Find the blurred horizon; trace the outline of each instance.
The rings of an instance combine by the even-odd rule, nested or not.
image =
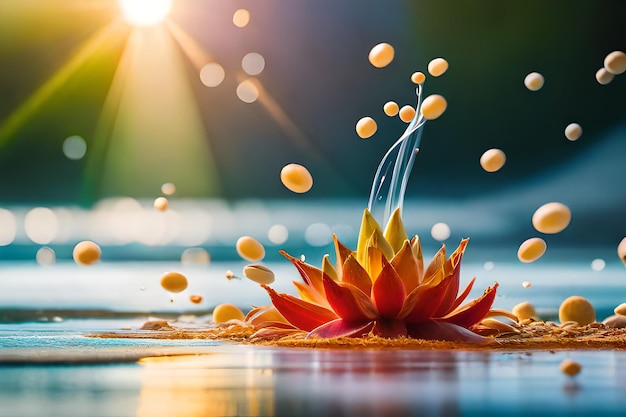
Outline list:
[[[410,75],[441,55],[451,66],[442,77],[426,76],[425,94],[443,94],[449,106],[442,118],[427,123],[407,190],[404,218],[409,234],[419,234],[432,249],[442,244],[429,236],[432,225],[441,221],[451,227],[450,246],[469,235],[476,246],[516,248],[526,238],[537,235],[529,221],[535,209],[549,201],[561,201],[572,209],[573,223],[561,234],[546,237],[550,247],[570,249],[594,247],[615,248],[626,233],[626,194],[622,180],[626,155],[626,75],[617,75],[609,85],[600,85],[594,77],[608,52],[626,49],[625,2],[524,2],[478,1],[466,4],[449,1],[360,1],[358,10],[343,2],[174,0],[167,20],[153,26],[134,26],[123,19],[119,0],[29,0],[0,3],[0,230],[0,256],[4,259],[28,259],[34,247],[56,244],[61,259],[76,241],[90,238],[120,249],[115,256],[172,257],[165,247],[204,246],[230,257],[237,235],[252,235],[272,246],[267,230],[278,224],[289,231],[285,246],[323,248],[335,228],[353,241],[376,169],[387,148],[403,133],[406,124],[381,112],[385,101],[416,105]],[[292,162],[307,166],[314,178],[314,187],[306,194],[293,194],[280,183],[279,169]],[[395,47],[395,59],[387,68],[374,68],[367,60],[368,50],[381,41]],[[478,163],[481,153],[494,146],[505,151],[508,160],[500,172],[486,173]],[[177,185],[167,213],[157,213],[150,205],[167,181]],[[366,141],[355,134],[355,124],[363,115],[375,118],[379,131]],[[57,234],[35,239],[24,222],[31,209],[43,208],[40,233]],[[523,78],[532,70],[544,74],[545,86],[534,93],[525,88]],[[568,141],[562,131],[571,122],[580,123],[584,132],[578,141]],[[121,200],[118,221],[105,216]],[[247,10],[250,22],[236,22],[238,10]]]

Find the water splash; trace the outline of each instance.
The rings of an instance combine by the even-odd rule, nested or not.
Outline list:
[[[371,213],[382,225],[386,225],[393,211],[398,208],[402,211],[406,186],[414,163],[415,157],[419,150],[422,131],[426,121],[420,110],[422,91],[421,83],[416,89],[417,102],[415,115],[402,135],[391,147],[384,156],[379,165],[375,175],[369,199],[368,208]]]

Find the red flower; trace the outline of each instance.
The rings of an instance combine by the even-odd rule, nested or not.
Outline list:
[[[465,289],[459,294],[461,260],[469,239],[462,240],[456,250],[447,258],[445,245],[436,254],[428,267],[424,268],[421,246],[418,237],[408,240],[398,209],[393,215],[384,233],[369,212],[365,209],[356,252],[350,250],[334,237],[337,262],[334,268],[325,256],[320,269],[282,252],[296,267],[304,282],[293,282],[301,298],[277,292],[264,284],[273,305],[254,309],[247,317],[247,321],[258,328],[256,337],[276,337],[299,331],[308,332],[307,337],[361,337],[371,334],[389,338],[406,337],[438,340],[467,341],[485,341],[486,339],[472,331],[490,312],[496,293],[497,284],[486,289],[482,296],[462,306],[476,279],[471,280]]]

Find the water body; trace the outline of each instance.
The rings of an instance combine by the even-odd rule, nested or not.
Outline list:
[[[84,326],[105,327],[113,324],[92,322],[76,325],[68,321],[56,332],[49,333],[17,326],[10,330],[11,345],[20,340],[31,347],[0,349],[0,417],[167,416],[347,416],[581,416],[596,413],[606,416],[621,416],[626,406],[623,391],[626,387],[626,351],[498,352],[379,350],[352,351],[327,349],[319,350],[236,345],[202,341],[110,340],[84,337]],[[583,371],[574,378],[561,374],[559,365],[567,357],[582,363]],[[149,357],[158,354],[173,353],[177,350],[188,355]],[[6,327],[0,331],[0,342],[7,343],[7,331]],[[147,357],[138,361],[131,355],[139,350]],[[68,348],[82,354],[67,355]]]
[[[208,265],[181,266],[180,262],[103,262],[92,267],[79,267],[66,261],[44,267],[26,262],[4,263],[0,287],[0,417],[64,416],[198,416],[475,416],[583,416],[593,412],[608,416],[623,415],[626,399],[622,394],[626,386],[626,351],[503,352],[373,350],[359,351],[268,348],[201,340],[99,339],[87,337],[91,333],[139,328],[149,317],[198,322],[209,320],[211,309],[220,302],[232,302],[244,308],[269,302],[259,285],[245,279],[227,280],[223,274],[226,269],[237,271],[245,263],[215,262]],[[599,320],[611,313],[613,308],[624,300],[626,285],[623,265],[607,260],[604,270],[593,271],[588,262],[539,262],[528,265],[493,256],[490,264],[483,264],[483,252],[479,250],[475,262],[471,257],[462,265],[461,280],[465,284],[474,276],[478,277],[471,297],[475,297],[496,280],[500,284],[494,307],[509,309],[519,301],[532,301],[543,318],[555,320],[559,303],[570,295],[583,295],[593,303]],[[183,271],[191,282],[187,291],[172,296],[158,285],[161,274],[172,269]],[[291,265],[286,261],[266,263],[276,272],[276,290],[294,293],[291,281],[299,278]],[[583,372],[573,379],[560,373],[559,364],[567,356],[583,364]],[[203,303],[195,305],[187,299],[192,292],[205,296]],[[529,289],[520,285],[524,280],[533,283]]]

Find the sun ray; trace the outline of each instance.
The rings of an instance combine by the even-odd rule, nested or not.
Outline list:
[[[263,85],[257,78],[252,78],[241,74],[237,77],[239,83],[246,81],[252,83],[259,93],[257,101],[267,110],[270,115],[287,134],[298,142],[300,146],[308,152],[316,152],[315,148],[310,143],[306,136],[290,118],[282,108],[268,92]],[[213,57],[201,47],[195,39],[174,22],[168,20],[166,23],[174,38],[177,42],[194,67],[199,70],[205,65],[213,60]]]
[[[271,95],[259,79],[240,72],[233,77],[239,87],[243,87],[244,93],[251,95],[241,99],[250,103],[257,101],[268,113],[272,119],[296,145],[303,153],[323,164],[325,171],[334,173],[340,179],[338,171],[315,145],[290,117],[283,108]],[[175,22],[168,19],[165,23],[182,51],[196,70],[200,71],[208,64],[212,64],[219,66],[215,61],[213,56],[204,49],[194,38]],[[218,80],[214,87],[222,81]]]
[[[41,110],[48,100],[64,87],[73,76],[93,55],[100,48],[106,45],[115,34],[124,29],[120,27],[120,21],[114,21],[96,32],[79,46],[75,54],[65,63],[44,83],[25,101],[14,111],[10,114],[0,126],[0,147],[6,144],[22,127],[25,123]]]
[[[296,140],[299,145],[308,152],[317,152],[316,148],[311,144],[307,137],[289,117],[283,109],[278,103],[270,94],[258,78],[250,77],[246,78],[242,74],[239,78],[240,82],[246,80],[254,85],[258,92],[258,97],[257,101],[263,106],[270,115],[278,124],[292,139]]]
[[[193,197],[215,196],[220,189],[216,169],[196,101],[177,47],[173,38],[163,25],[148,28],[134,29],[113,80],[96,136],[97,147],[89,163],[84,194],[91,194],[97,197],[116,195],[151,196],[156,193],[162,183],[169,181],[176,183],[178,194]]]
[[[213,57],[201,47],[197,41],[176,23],[170,20],[167,20],[166,24],[172,35],[193,66],[199,71],[204,65],[213,60]]]

